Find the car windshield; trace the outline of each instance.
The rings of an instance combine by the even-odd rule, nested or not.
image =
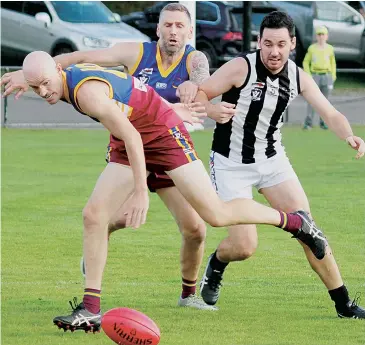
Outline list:
[[[112,12],[104,5],[100,2],[88,1],[51,1],[52,4],[59,18],[64,21],[74,23],[115,23],[116,20]]]
[[[259,31],[260,26],[264,18],[267,14],[268,13],[252,13],[251,20],[251,29],[257,31]],[[233,16],[234,25],[236,28],[240,28],[242,31],[243,25],[243,13],[236,12],[232,12]]]

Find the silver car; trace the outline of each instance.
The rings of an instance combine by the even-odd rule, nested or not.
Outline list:
[[[118,42],[135,41],[150,41],[149,37],[134,28],[120,21],[120,16],[111,12],[102,2],[95,1],[1,1],[1,39],[2,57],[15,56],[22,58],[30,52],[37,50],[45,51],[54,56],[59,54],[73,51],[106,48],[111,46]]]
[[[336,61],[353,61],[365,65],[365,19],[359,12],[344,2],[340,1],[316,1],[316,15],[313,23],[315,27],[318,26],[324,25],[328,28],[329,34],[329,38],[328,43],[334,46]]]

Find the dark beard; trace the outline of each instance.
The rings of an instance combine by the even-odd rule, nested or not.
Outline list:
[[[173,56],[180,53],[182,51],[183,47],[177,47],[177,49],[173,51],[168,49],[164,44],[162,44],[161,51],[167,55],[169,56]]]

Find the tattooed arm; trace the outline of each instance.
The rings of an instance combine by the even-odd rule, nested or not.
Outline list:
[[[190,81],[194,83],[199,86],[204,81],[209,78],[210,74],[209,73],[209,65],[206,55],[199,51],[195,51],[192,55],[191,59],[190,59],[188,68],[190,69]]]
[[[181,103],[185,103],[185,104],[193,102],[198,90],[198,86],[202,83],[209,78],[209,65],[208,61],[206,57],[201,51],[196,51],[191,54],[191,58],[187,61],[188,65],[187,67],[190,72],[189,75],[190,77],[189,81],[185,81],[184,83],[180,84],[177,90],[177,94],[180,98]]]

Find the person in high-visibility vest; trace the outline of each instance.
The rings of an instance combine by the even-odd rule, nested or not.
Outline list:
[[[333,84],[336,79],[336,61],[333,46],[327,43],[328,37],[328,29],[324,26],[316,27],[316,36],[317,42],[313,44],[309,47],[304,59],[303,64],[304,71],[311,75],[325,97],[328,98],[333,88]],[[308,103],[307,115],[304,124],[304,129],[309,129],[313,126],[314,110]],[[320,121],[320,127],[323,129],[329,129],[321,118]]]

